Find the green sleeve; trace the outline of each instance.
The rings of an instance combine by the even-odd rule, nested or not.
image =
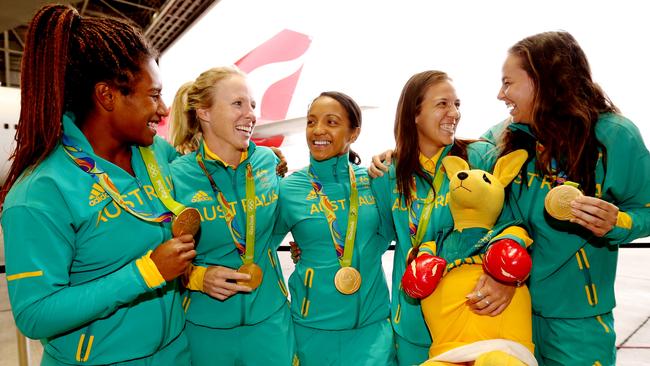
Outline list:
[[[612,143],[606,145],[607,152],[606,189],[602,197],[613,197],[613,202],[620,210],[618,223],[606,236],[612,244],[621,244],[628,243],[638,238],[650,236],[650,154],[644,143],[639,131],[630,121],[616,128],[615,136],[611,136]],[[615,131],[609,131],[610,134]]]
[[[277,213],[271,238],[271,243],[273,247],[277,249],[280,245],[289,231],[290,229],[287,218],[288,206],[290,201],[287,199],[282,199],[288,194],[283,187],[283,183],[285,182],[281,181],[279,191],[279,197],[277,207]]]
[[[390,242],[396,240],[396,236],[392,214],[392,207],[391,198],[395,180],[390,178],[394,176],[394,166],[391,165],[388,173],[386,173],[381,177],[375,178],[371,178],[370,182],[372,191],[375,198],[377,207],[379,212],[380,223],[379,228],[379,234],[386,240]]]
[[[153,290],[147,286],[134,261],[106,276],[78,285],[71,285],[69,272],[75,253],[75,233],[73,228],[61,213],[57,213],[17,206],[7,209],[3,214],[2,220],[7,268],[8,293],[17,326],[28,338],[41,339],[56,336],[113,313],[120,306],[129,303],[145,292]]]
[[[480,169],[488,172],[492,172],[498,155],[498,151],[495,145],[488,141],[477,141],[469,145],[467,151],[469,164],[471,169]]]
[[[488,130],[481,135],[481,138],[487,140],[493,144],[498,145],[498,141],[499,141],[503,132],[509,121],[509,119],[505,119],[507,120],[502,121],[488,129]]]
[[[156,147],[160,149],[162,152],[164,156],[166,156],[168,162],[170,163],[178,157],[180,156],[179,152],[166,140],[160,137],[156,136],[154,142],[157,146]]]

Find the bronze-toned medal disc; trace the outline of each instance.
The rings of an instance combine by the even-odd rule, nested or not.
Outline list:
[[[199,211],[196,209],[191,207],[187,207],[180,212],[174,219],[172,223],[172,233],[174,237],[178,237],[185,234],[190,234],[194,236],[198,231],[200,227],[201,223],[201,217]]]
[[[360,287],[362,278],[359,272],[355,268],[351,267],[342,267],[336,273],[334,281],[336,289],[343,294],[347,295],[355,293]]]
[[[570,203],[576,198],[583,195],[579,189],[571,185],[565,185],[567,184],[555,187],[548,192],[545,198],[544,206],[549,215],[555,218],[555,219],[564,221],[569,220],[575,216],[571,212],[571,208]]]
[[[238,280],[236,284],[247,286],[253,289],[255,289],[260,286],[263,278],[263,273],[261,269],[257,264],[253,263],[246,264],[242,264],[237,271],[240,273],[245,273],[251,276],[251,280]]]

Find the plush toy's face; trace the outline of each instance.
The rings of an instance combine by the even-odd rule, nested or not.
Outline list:
[[[502,209],[505,195],[504,189],[517,175],[527,157],[526,150],[517,150],[498,159],[493,174],[477,169],[469,169],[467,162],[457,156],[446,156],[442,162],[450,182],[449,187],[450,194],[449,201],[449,206],[453,216],[456,229],[475,227],[492,228]]]
[[[491,226],[496,220],[502,209],[504,198],[504,187],[498,179],[491,174],[482,170],[460,170],[450,178],[450,202],[453,202],[452,210],[465,210],[471,212],[484,223]]]

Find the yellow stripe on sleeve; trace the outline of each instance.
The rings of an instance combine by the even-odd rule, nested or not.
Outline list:
[[[207,267],[198,266],[190,265],[191,269],[190,270],[189,280],[187,286],[188,289],[198,291],[203,291],[204,278],[207,270]]]
[[[528,247],[534,242],[530,237],[525,229],[519,226],[510,226],[494,238],[493,241],[503,236],[510,235],[515,236],[519,239],[524,242],[525,246]]]
[[[6,279],[8,282],[11,281],[26,278],[43,276],[43,271],[33,271],[31,272],[25,272],[7,276]]]
[[[619,211],[617,217],[616,226],[625,229],[631,229],[633,224],[633,221],[630,215],[625,212]]]
[[[139,271],[145,282],[149,288],[155,288],[166,282],[158,270],[154,262],[150,257],[152,250],[148,252],[142,257],[136,261],[136,265]]]

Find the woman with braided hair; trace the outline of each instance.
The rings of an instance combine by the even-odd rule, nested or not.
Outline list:
[[[161,83],[154,52],[137,29],[119,20],[81,17],[74,8],[50,4],[40,9],[30,24],[23,58],[21,112],[10,174],[1,194],[8,288],[12,309],[18,328],[30,338],[41,339],[44,346],[43,365],[76,364],[189,365],[189,353],[184,332],[184,317],[176,277],[183,273],[195,255],[193,236],[180,231],[172,238],[169,222],[179,206],[169,194],[171,182],[168,164],[171,147],[155,135],[155,125],[169,112],[161,99]]]

